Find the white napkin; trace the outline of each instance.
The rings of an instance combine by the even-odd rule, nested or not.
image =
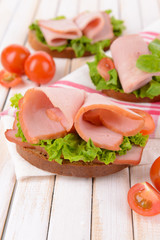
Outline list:
[[[44,171],[32,165],[26,161],[18,154],[16,150],[16,146],[15,144],[10,142],[6,140],[6,142],[11,158],[12,162],[13,161],[15,169],[15,172],[17,180],[27,178],[25,177],[40,176],[46,176],[55,175],[46,171]],[[4,133],[6,129],[11,129],[13,125],[14,118],[9,116],[5,116],[3,117],[2,117],[1,121],[3,125],[4,131]]]
[[[54,174],[44,171],[35,167],[26,161],[17,153],[16,149],[15,144],[10,142],[6,140],[6,144],[7,144],[10,155],[15,167],[15,173],[18,181],[27,177],[38,176],[47,176],[54,175]],[[95,91],[95,86],[93,85],[91,81],[88,73],[88,69],[87,65],[85,65],[80,68],[64,77],[63,78],[62,80],[67,80],[74,83],[74,84],[79,84],[83,85],[87,88],[91,88]],[[145,148],[143,155],[141,164],[150,163],[156,158],[160,155],[160,140],[156,139],[152,140],[149,140]],[[4,130],[12,128],[13,122],[13,117],[5,116],[1,119],[2,125],[3,123]],[[145,29],[145,31],[155,31],[160,32],[159,28],[160,24],[160,20],[159,20]],[[72,86],[66,84],[65,83],[65,87],[72,87]],[[64,84],[60,84],[61,87]],[[58,87],[58,82],[56,84]],[[75,85],[73,87],[77,87]],[[153,150],[154,147],[154,152]]]

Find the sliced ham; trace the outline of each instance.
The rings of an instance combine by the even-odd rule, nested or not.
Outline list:
[[[65,136],[73,127],[73,121],[76,114],[79,109],[83,103],[85,98],[85,93],[81,90],[75,89],[55,88],[45,87],[43,88],[35,88],[28,90],[24,96],[23,101],[21,104],[19,115],[20,124],[23,132],[28,142],[34,144],[38,143],[40,139],[53,139]]]
[[[115,151],[120,149],[120,145],[123,140],[123,136],[129,136],[137,134],[144,126],[144,120],[141,116],[130,110],[112,102],[107,98],[101,95],[97,94],[91,94],[87,96],[84,105],[80,109],[77,114],[75,120],[75,128],[78,133],[83,140],[87,141],[91,138],[95,146],[106,149]]]
[[[111,51],[115,66],[118,72],[118,73],[122,87],[125,93],[129,93],[145,85],[152,80],[152,76],[160,76],[160,72],[158,73],[149,73],[142,71],[136,67],[136,62],[139,56],[142,55],[146,55],[150,54],[147,43],[138,35],[134,34],[133,35],[129,35],[120,37],[113,42],[111,46]]]
[[[84,12],[77,16],[74,20],[77,25],[83,33],[86,36],[90,39],[92,39],[92,43],[107,39],[110,39],[114,37],[112,24],[111,24],[109,15],[104,12]]]
[[[126,154],[121,156],[117,155],[116,158],[116,159],[113,163],[113,164],[117,164],[118,166],[118,164],[122,165],[120,164],[134,165],[138,165],[140,163],[143,150],[143,147],[137,146],[132,146],[132,149],[128,151],[127,152]]]
[[[47,154],[47,153],[44,148],[43,148],[39,146],[31,145],[31,144],[27,142],[23,142],[21,137],[16,137],[15,135],[17,134],[17,130],[12,129],[8,129],[7,131],[6,129],[5,136],[7,139],[9,141],[21,146],[27,148],[36,149],[42,152]]]
[[[38,24],[42,32],[47,43],[51,46],[60,46],[66,44],[68,39],[74,39],[78,38],[82,36],[82,32],[81,31],[73,21],[69,19],[62,19],[60,20],[40,20],[39,19]]]

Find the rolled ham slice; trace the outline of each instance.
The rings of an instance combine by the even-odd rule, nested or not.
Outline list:
[[[27,142],[23,142],[21,137],[16,137],[15,135],[17,134],[17,130],[12,129],[8,129],[7,131],[6,129],[5,136],[6,137],[8,141],[12,142],[20,146],[27,148],[35,149],[44,153],[47,154],[47,153],[44,148],[43,148],[39,146],[33,145]]]
[[[92,39],[92,43],[93,43],[106,39],[110,39],[114,37],[112,24],[111,24],[109,15],[107,13],[103,12],[84,12],[77,16],[74,20],[77,25],[79,28],[83,33],[86,36],[90,39]]]
[[[132,149],[128,151],[127,152],[126,154],[121,156],[117,155],[115,161],[114,160],[113,164],[121,165],[125,164],[130,165],[138,165],[140,163],[143,151],[143,147],[137,146],[132,146]]]
[[[59,46],[63,45],[67,43],[67,39],[74,39],[78,38],[82,36],[82,32],[81,31],[73,21],[69,19],[63,19],[59,20],[40,20],[39,19],[38,24],[42,32],[47,43],[51,46]]]
[[[65,136],[73,127],[73,121],[76,114],[79,109],[83,103],[85,98],[85,94],[84,91],[76,89],[55,88],[47,87],[42,88],[35,88],[28,90],[24,96],[23,101],[21,104],[19,115],[19,119],[22,130],[28,142],[34,144],[38,143],[40,139],[53,139]]]
[[[120,149],[120,145],[123,140],[123,136],[129,136],[137,134],[143,128],[144,124],[144,119],[139,115],[126,108],[112,102],[107,98],[101,95],[97,94],[91,94],[87,96],[84,105],[80,109],[77,114],[75,118],[75,123],[74,123],[76,131],[77,131],[81,138],[87,141],[91,139],[96,146],[102,148],[115,151]]]
[[[141,55],[145,55],[150,54],[147,43],[140,36],[136,34],[132,34],[134,35],[129,35],[120,37],[113,42],[111,46],[111,51],[115,66],[118,72],[119,78],[123,89],[125,93],[129,93],[134,91],[145,85],[152,80],[152,76],[160,76],[160,72],[158,73],[149,73],[142,71],[136,67],[136,62],[139,56]]]

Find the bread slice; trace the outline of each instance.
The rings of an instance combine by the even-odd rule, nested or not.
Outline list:
[[[28,148],[23,147],[19,145],[16,145],[17,152],[28,162],[36,167],[46,171],[60,175],[66,176],[85,177],[99,177],[104,176],[115,173],[129,166],[127,165],[116,165],[112,164],[106,165],[103,163],[95,160],[95,161],[89,163],[85,163],[82,161],[75,162],[71,163],[71,162],[67,160],[63,160],[63,164],[61,165],[59,164],[55,161],[48,161],[48,159],[47,154],[44,153],[39,151],[39,150]]]
[[[37,39],[36,35],[36,31],[34,30],[29,30],[28,35],[28,41],[31,46],[34,50],[40,51],[44,51],[51,55],[52,57],[59,58],[70,58],[68,59],[76,58],[75,52],[74,51],[71,47],[67,47],[67,48],[60,52],[59,52],[56,50],[50,50],[47,45],[44,44]],[[94,55],[89,52],[85,52],[83,56],[83,57],[88,56]],[[104,47],[104,51],[108,50],[109,48],[110,47],[106,47],[105,49]],[[110,41],[112,42],[117,38],[115,37]]]
[[[112,90],[102,90],[102,92],[108,96],[118,100],[132,102],[158,102],[160,101],[160,95],[155,97],[152,99],[151,99],[148,97],[140,98],[140,97],[138,98],[134,95],[136,94],[131,93],[127,94],[129,93],[123,93]]]

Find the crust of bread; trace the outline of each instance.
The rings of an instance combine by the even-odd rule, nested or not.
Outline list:
[[[59,52],[55,50],[51,50],[44,44],[39,41],[36,36],[36,32],[33,30],[29,30],[28,35],[28,41],[31,46],[34,50],[40,51],[44,51],[51,55],[52,57],[59,58],[70,58],[68,59],[76,58],[74,50],[70,47],[68,47],[62,51],[60,52]],[[89,52],[85,52],[83,56],[83,57],[88,56],[94,55]],[[109,48],[110,47],[106,47],[105,49],[104,47],[104,51],[108,50]],[[117,38],[115,37],[110,41],[112,42]]]
[[[28,148],[23,147],[19,145],[16,145],[17,152],[27,161],[31,164],[43,170],[60,175],[67,176],[84,177],[88,178],[89,177],[99,177],[109,175],[117,172],[120,171],[125,168],[129,166],[127,165],[116,165],[112,164],[106,165],[104,163],[97,161],[96,160],[90,163],[85,163],[82,161],[75,162],[71,163],[67,160],[63,160],[62,166],[55,161],[48,161],[47,155],[44,153],[34,149]]]
[[[118,100],[132,102],[141,102],[139,103],[146,102],[159,102],[160,100],[160,95],[155,97],[152,99],[151,99],[147,97],[141,98],[137,98],[133,93],[127,94],[128,93],[123,93],[112,90],[102,90],[102,92],[108,96]]]

